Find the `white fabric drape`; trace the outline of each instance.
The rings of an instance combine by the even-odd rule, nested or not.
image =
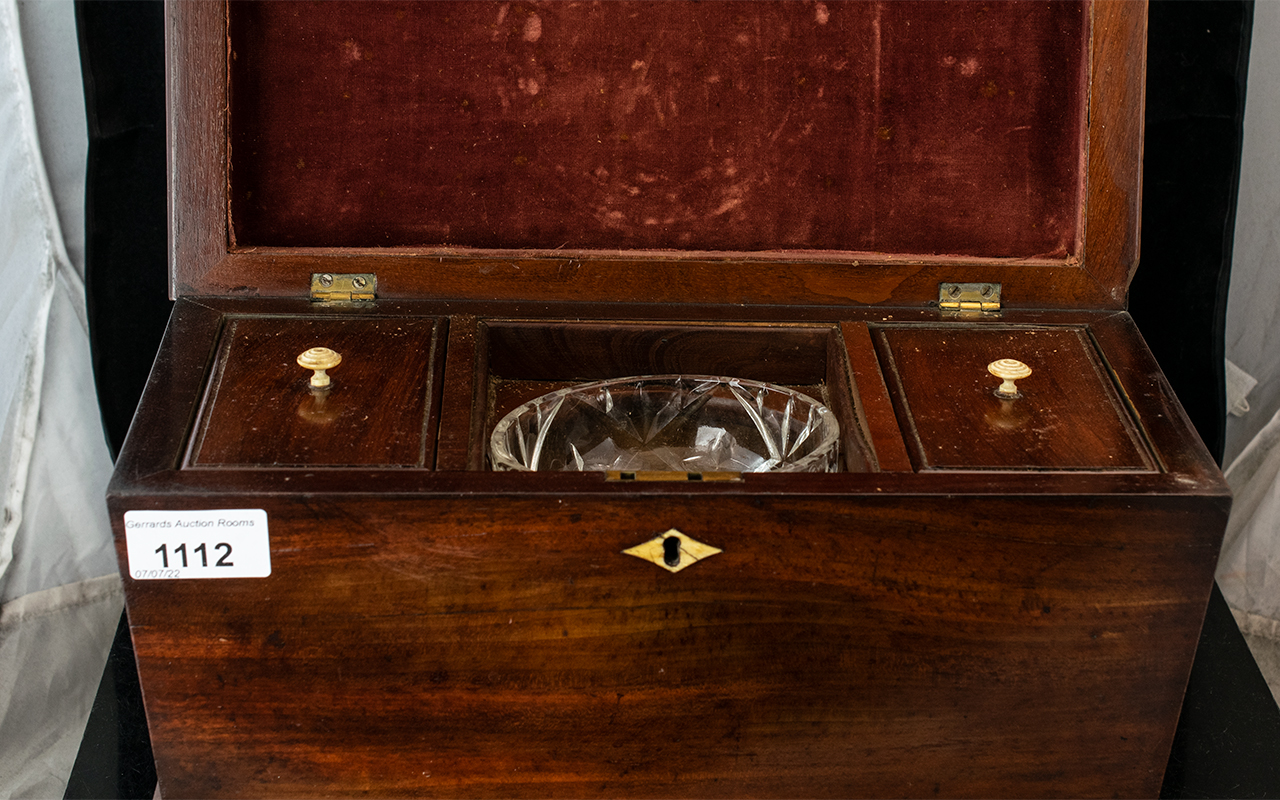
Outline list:
[[[1243,127],[1241,168],[1225,335],[1226,358],[1258,381],[1248,394],[1249,414],[1227,417],[1225,465],[1231,463],[1280,407],[1280,48],[1274,46],[1280,36],[1280,2],[1255,3]]]
[[[1228,468],[1225,474],[1235,495],[1232,513],[1218,566],[1218,581],[1229,603],[1237,612],[1237,618],[1249,634],[1280,638],[1280,539],[1277,535],[1277,527],[1280,522],[1280,413],[1276,414]]]
[[[1241,171],[1226,330],[1226,357],[1259,381],[1248,394],[1249,413],[1227,418],[1226,475],[1236,497],[1216,575],[1225,597],[1249,642],[1274,692],[1280,699],[1280,50],[1273,45],[1280,36],[1280,3],[1264,2],[1255,4],[1245,111]]]
[[[21,10],[14,0],[0,0],[0,422],[0,499],[4,509],[0,521],[0,797],[62,797],[121,610],[122,597],[103,497],[111,466],[100,423],[91,372],[82,275],[67,256],[58,213],[75,218],[83,200],[85,133],[72,3],[24,3]],[[43,77],[48,102],[38,114],[29,83],[28,64]],[[47,176],[58,175],[60,205]],[[41,134],[57,144],[42,152]],[[83,242],[76,218],[74,241]]]

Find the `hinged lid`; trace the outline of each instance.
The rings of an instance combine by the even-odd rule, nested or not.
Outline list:
[[[315,4],[178,2],[168,5],[173,294],[301,295],[315,273],[378,273],[381,296],[681,303],[922,305],[936,303],[942,282],[1000,284],[1005,307],[1120,307],[1136,264],[1146,6],[1127,0],[1020,0],[1013,2],[484,3],[342,2]]]

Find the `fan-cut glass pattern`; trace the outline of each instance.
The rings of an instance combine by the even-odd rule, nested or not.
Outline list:
[[[490,456],[494,469],[530,471],[654,471],[709,472],[836,471],[839,431],[833,412],[810,397],[788,389],[744,379],[691,375],[661,375],[623,378],[577,386],[546,394],[513,410],[500,421],[490,437]]]

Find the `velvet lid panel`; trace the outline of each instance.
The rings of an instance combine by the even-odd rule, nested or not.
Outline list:
[[[230,228],[233,247],[431,247],[527,250],[821,251],[1069,260],[1081,251],[1089,8],[1082,2],[893,2],[532,3],[358,2],[230,3]]]

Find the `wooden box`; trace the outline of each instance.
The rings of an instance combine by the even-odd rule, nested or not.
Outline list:
[[[162,796],[1138,796],[1158,793],[1213,576],[1230,495],[1124,308],[1137,260],[1146,7],[1129,1],[1027,2],[1008,3],[173,3],[168,10],[173,319],[108,493]],[[485,454],[490,431],[506,411],[545,392],[588,381],[666,372],[726,375],[798,388],[828,404],[841,426],[840,471],[816,474],[653,475],[493,471]],[[675,530],[720,551],[676,571],[626,552]],[[329,391],[312,392],[295,356],[320,344],[343,354]],[[987,363],[1007,357],[1032,366],[1016,401],[997,398]]]

